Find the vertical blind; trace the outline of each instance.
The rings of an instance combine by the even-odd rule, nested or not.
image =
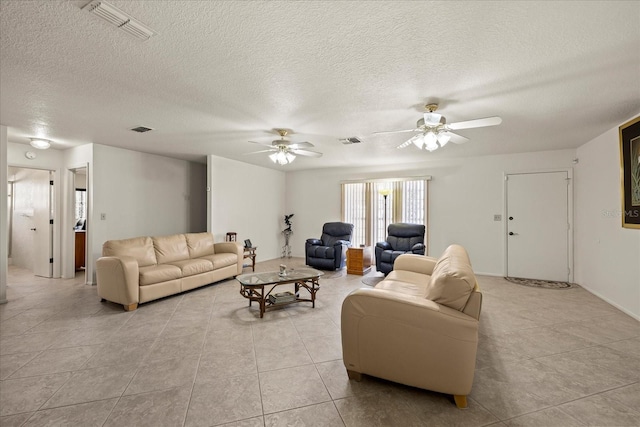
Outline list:
[[[352,245],[357,246],[364,244],[369,246],[385,239],[387,225],[398,222],[402,222],[427,225],[428,215],[428,185],[429,177],[423,178],[375,180],[342,183],[342,221],[353,224],[354,230]],[[388,192],[385,203],[384,192]]]

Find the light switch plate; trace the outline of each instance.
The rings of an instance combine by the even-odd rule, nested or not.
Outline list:
[[[494,221],[500,221],[502,220],[502,216],[499,214],[494,214]]]
[[[101,213],[100,215],[100,219],[102,220],[106,220],[106,213]]]

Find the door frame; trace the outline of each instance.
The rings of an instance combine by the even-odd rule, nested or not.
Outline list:
[[[85,167],[86,173],[86,194],[87,200],[86,213],[85,256],[85,276],[84,283],[88,285],[92,284],[91,277],[93,273],[92,259],[90,255],[90,240],[92,211],[91,194],[90,166],[88,162],[83,162],[66,168],[65,173],[65,192],[66,196],[63,211],[63,218],[62,222],[67,225],[71,223],[75,217],[75,175],[77,170]],[[62,270],[63,274],[62,278],[71,278],[75,277],[75,232],[72,227],[67,228],[63,226],[63,234],[65,242],[64,249],[65,255],[64,265]]]
[[[567,247],[568,249],[567,260],[569,271],[569,282],[573,284],[574,278],[574,223],[573,168],[554,168],[550,169],[536,169],[532,170],[528,169],[523,170],[503,171],[503,225],[502,229],[503,237],[503,277],[507,277],[508,265],[508,217],[507,219],[508,205],[507,195],[508,187],[508,175],[537,174],[559,172],[566,172],[568,181],[567,192],[567,214],[568,218]]]

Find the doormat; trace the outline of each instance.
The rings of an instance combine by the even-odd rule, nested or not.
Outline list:
[[[504,277],[507,281],[521,285],[540,288],[551,289],[568,289],[580,286],[574,283],[558,281],[552,281],[537,279],[516,278],[512,277]]]
[[[374,287],[381,281],[384,279],[384,276],[372,276],[370,277],[365,277],[362,279],[362,283],[369,286]]]

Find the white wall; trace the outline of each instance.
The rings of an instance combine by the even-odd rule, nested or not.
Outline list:
[[[8,150],[7,130],[6,126],[0,125],[0,212],[2,212],[2,223],[0,226],[0,304],[7,303],[6,294],[8,259],[8,252],[7,248],[8,242],[8,216],[6,215],[8,211],[7,197],[8,193],[7,188],[7,173],[8,163],[7,148]]]
[[[93,143],[93,167],[89,171],[89,180],[91,195],[90,207],[91,213],[89,229],[92,236],[89,257],[93,262],[101,256],[103,243],[108,240],[129,238],[139,236],[155,236],[206,230],[206,205],[204,201],[206,194],[206,174],[204,165],[166,157],[101,145]],[[106,219],[100,219],[103,213]]]
[[[493,221],[493,214],[503,214],[503,172],[542,170],[557,168],[570,168],[575,157],[575,149],[531,153],[428,161],[420,163],[369,168],[311,170],[287,173],[286,181],[287,185],[286,208],[287,213],[294,213],[294,235],[292,239],[294,256],[304,256],[304,243],[307,238],[320,236],[322,225],[326,222],[340,220],[341,198],[340,182],[348,180],[418,176],[431,175],[433,180],[429,182],[430,218],[427,231],[430,242],[430,254],[437,256],[451,243],[459,243],[468,249],[476,273],[481,274],[503,275],[504,246],[503,223]],[[426,157],[429,153],[417,153]]]
[[[223,241],[227,232],[236,232],[239,243],[249,238],[257,248],[257,260],[262,261],[280,257],[281,246],[285,244],[280,231],[285,228],[283,220],[285,212],[285,173],[215,156],[208,156],[210,194],[209,231],[213,233],[216,241]]]
[[[576,206],[576,281],[588,290],[629,314],[640,320],[640,230],[621,228],[620,150],[618,128],[616,127],[578,148],[577,153],[579,160],[575,176]]]

